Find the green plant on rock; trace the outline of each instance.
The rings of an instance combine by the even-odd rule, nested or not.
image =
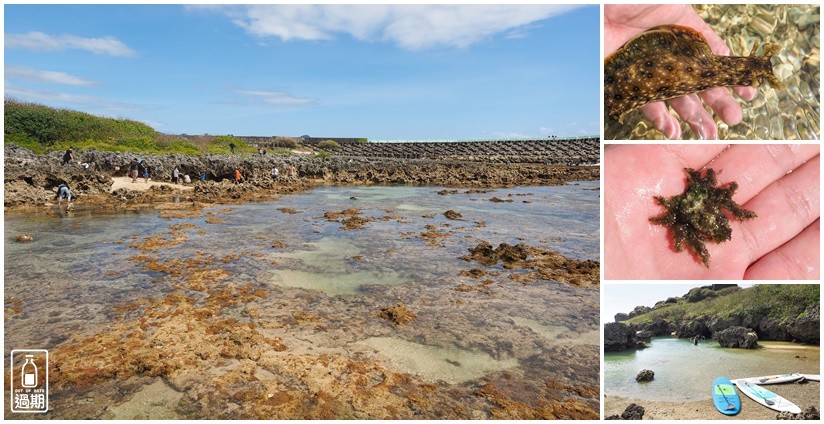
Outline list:
[[[319,142],[317,146],[319,148],[324,150],[331,151],[337,150],[341,147],[339,143],[333,140],[324,140],[320,142]]]

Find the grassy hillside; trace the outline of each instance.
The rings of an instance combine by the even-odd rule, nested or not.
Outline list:
[[[632,324],[645,324],[650,323],[657,319],[663,319],[669,322],[681,322],[701,317],[715,316],[723,318],[727,318],[732,314],[747,316],[762,316],[783,319],[792,319],[806,316],[812,305],[820,305],[820,286],[816,284],[763,284],[740,290],[733,290],[725,289],[716,296],[695,302],[689,302],[683,298],[679,299],[677,303],[664,305],[647,313],[636,316],[625,322]]]
[[[39,153],[57,150],[61,151],[71,147],[78,149],[94,149],[103,151],[194,154],[207,153],[230,153],[229,143],[235,143],[237,153],[255,153],[256,149],[237,138],[228,136],[199,137],[197,143],[177,137],[159,133],[146,124],[132,120],[107,118],[65,109],[56,109],[42,105],[7,99],[4,102],[4,144],[13,143]]]

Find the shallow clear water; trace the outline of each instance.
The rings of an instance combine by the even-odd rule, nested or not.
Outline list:
[[[758,342],[763,348],[754,350],[722,348],[714,341],[701,341],[697,346],[687,339],[663,338],[653,338],[649,348],[643,350],[604,353],[604,391],[607,396],[618,396],[637,399],[663,401],[673,400],[686,401],[707,399],[712,381],[720,375],[731,379],[793,373],[819,374],[820,347],[778,342]],[[635,382],[635,377],[642,369],[650,369],[655,373],[654,380],[646,383]]]
[[[541,245],[573,258],[598,260],[598,181],[561,186],[498,189],[485,193],[436,194],[440,187],[323,187],[270,202],[211,207],[187,217],[172,217],[158,211],[103,215],[84,213],[5,214],[5,339],[7,352],[15,348],[44,348],[57,351],[88,336],[108,333],[147,312],[122,313],[118,308],[135,301],[151,310],[153,301],[179,289],[194,302],[205,302],[218,288],[247,285],[265,288],[267,296],[215,309],[216,316],[247,322],[265,337],[281,339],[288,355],[340,354],[360,360],[369,359],[398,372],[413,374],[426,383],[441,380],[471,392],[471,385],[507,371],[523,378],[525,388],[558,379],[568,384],[597,385],[598,288],[577,288],[545,281],[520,285],[508,278],[513,272],[499,266],[485,267],[458,259],[480,242]],[[164,264],[214,257],[210,270],[225,273],[226,279],[205,280],[206,292],[184,285],[187,274],[179,278],[146,267],[142,256]],[[168,380],[175,390],[188,391],[193,384],[201,392],[227,370],[219,362],[200,362],[185,379],[174,374]],[[379,317],[380,309],[402,301],[418,316],[410,325],[394,326]],[[362,229],[344,230],[341,223],[327,221],[323,214],[354,208],[369,220]],[[456,292],[458,284],[479,285],[481,280],[459,274],[474,268],[486,269],[487,292]],[[170,241],[151,250],[137,248],[152,239]],[[33,233],[33,243],[18,243],[13,240],[19,233]],[[451,209],[463,215],[461,220],[448,220],[442,213]],[[170,346],[166,339],[164,349],[191,350],[199,346]],[[220,417],[244,417],[238,413],[221,411]],[[508,203],[491,203],[491,197],[514,200]],[[204,417],[217,417],[213,410],[204,410]]]

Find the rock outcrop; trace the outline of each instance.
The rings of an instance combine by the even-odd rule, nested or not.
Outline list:
[[[647,346],[637,340],[635,330],[623,323],[617,322],[604,324],[604,351],[622,351],[626,350],[643,348]]]
[[[720,332],[713,334],[713,338],[723,347],[751,349],[757,347],[758,336],[753,330],[743,327],[730,327]]]
[[[645,408],[632,402],[625,410],[620,416],[614,415],[607,417],[606,420],[642,420],[645,413]]]
[[[108,195],[112,185],[112,176],[125,176],[128,172],[128,165],[132,159],[141,159],[150,167],[152,179],[156,181],[170,181],[174,167],[197,183],[201,174],[205,174],[206,182],[194,195],[212,198],[236,198],[238,191],[268,190],[303,184],[391,184],[432,185],[462,187],[498,187],[518,185],[556,185],[575,180],[598,180],[600,176],[598,166],[572,166],[541,163],[520,163],[507,166],[484,161],[464,162],[443,160],[351,157],[316,157],[298,154],[286,155],[209,155],[191,156],[175,154],[169,155],[152,155],[133,153],[116,153],[91,150],[76,153],[77,163],[62,165],[62,151],[40,155],[13,145],[5,147],[4,176],[5,206],[46,204],[56,195],[54,190],[61,182],[67,182],[76,196],[101,194]],[[233,181],[236,168],[243,175],[243,184],[235,186],[213,184]],[[271,177],[271,169],[279,168],[280,176],[275,182]]]
[[[652,370],[644,369],[637,374],[635,378],[637,382],[648,382],[653,380],[654,378],[654,373]]]

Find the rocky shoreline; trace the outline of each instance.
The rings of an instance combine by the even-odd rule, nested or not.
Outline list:
[[[598,180],[600,175],[598,166],[574,166],[533,163],[504,164],[487,162],[467,162],[447,160],[349,157],[315,157],[302,154],[280,155],[151,155],[94,151],[76,152],[74,162],[62,166],[62,152],[54,152],[40,155],[13,145],[5,147],[4,170],[4,204],[5,208],[43,206],[53,203],[57,185],[66,181],[82,204],[106,207],[127,207],[175,199],[205,203],[233,203],[271,199],[279,194],[290,193],[321,185],[416,185],[477,188],[540,185],[560,185],[572,181]],[[152,170],[151,178],[156,181],[170,181],[173,169],[177,166],[182,175],[190,175],[194,189],[185,193],[172,187],[159,187],[140,193],[128,188],[112,191],[113,176],[125,176],[131,159],[142,159]],[[244,178],[240,184],[235,184],[233,177],[236,168]],[[280,172],[279,179],[273,180],[270,174],[276,166]],[[206,181],[198,181],[201,173],[206,173]]]
[[[820,344],[820,304],[808,306],[805,314],[789,319],[769,315],[768,310],[760,311],[751,310],[731,313],[727,316],[706,315],[681,319],[651,318],[642,323],[626,321],[678,303],[687,304],[717,297],[731,295],[741,290],[736,284],[716,284],[695,288],[683,296],[670,298],[659,302],[653,307],[639,306],[629,313],[620,313],[616,315],[615,322],[604,324],[604,343],[605,351],[620,351],[646,348],[645,342],[651,337],[670,336],[681,338],[689,338],[696,337],[717,340],[722,347],[745,348],[756,348],[758,340],[765,341],[789,341],[806,344],[816,345]]]

